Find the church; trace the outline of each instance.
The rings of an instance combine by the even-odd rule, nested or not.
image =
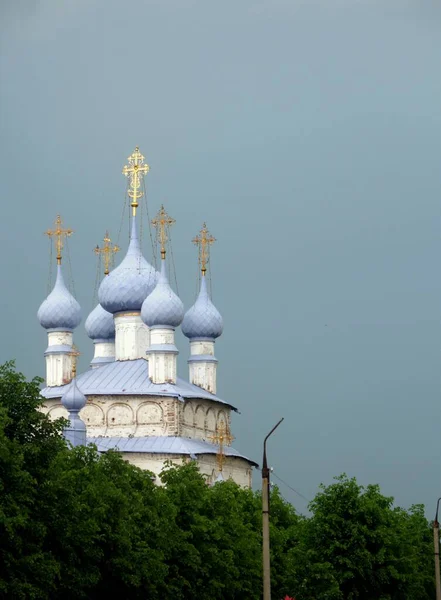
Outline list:
[[[158,270],[149,263],[142,254],[137,213],[140,198],[145,197],[144,178],[149,168],[137,147],[122,170],[128,181],[128,194],[131,210],[130,238],[125,256],[116,268],[109,270],[111,254],[118,249],[106,234],[103,247],[95,250],[104,257],[105,271],[98,292],[98,304],[85,320],[85,329],[94,346],[94,355],[88,371],[76,375],[77,350],[73,342],[74,331],[81,323],[81,308],[65,283],[62,266],[63,242],[73,231],[64,227],[58,215],[54,229],[45,232],[56,244],[57,273],[54,288],[38,309],[38,320],[49,336],[46,352],[46,384],[41,393],[44,399],[43,409],[53,418],[65,417],[70,421],[64,435],[72,445],[92,443],[102,452],[112,449],[119,450],[127,461],[158,476],[168,460],[178,464],[195,459],[209,484],[230,478],[241,486],[250,487],[254,462],[232,448],[231,413],[238,409],[217,395],[217,360],[214,353],[215,341],[223,332],[223,319],[210,298],[207,275],[210,247],[214,240],[205,224],[194,241],[199,249],[200,289],[194,305],[186,311],[182,302],[169,283],[167,263],[168,231],[174,221],[162,206],[152,223],[156,230],[161,256]],[[180,326],[189,341],[188,381],[177,376],[177,350],[174,331]]]

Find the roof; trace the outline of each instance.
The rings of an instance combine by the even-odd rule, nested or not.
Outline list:
[[[219,312],[213,304],[210,298],[207,287],[206,277],[202,276],[201,280],[200,291],[195,303],[186,313],[183,320],[181,328],[184,335],[189,339],[202,338],[207,338],[214,339],[220,336],[223,330],[223,321]]]
[[[96,445],[99,451],[103,452],[111,449],[115,449],[125,453],[177,454],[189,455],[193,457],[204,454],[218,454],[218,446],[205,441],[181,437],[161,436],[149,436],[147,437],[88,437],[87,441]],[[225,455],[244,459],[254,466],[259,466],[255,462],[241,454],[232,447],[226,446],[224,450]]]
[[[98,293],[99,301],[103,308],[109,312],[114,313],[133,310],[141,310],[142,303],[153,290],[156,284],[157,276],[155,268],[149,264],[142,254],[140,243],[137,233],[136,217],[133,215],[130,240],[127,252],[121,263],[102,280]]]
[[[94,340],[115,340],[115,327],[113,315],[107,311],[98,303],[87,318],[85,324],[85,329],[88,337]]]
[[[81,309],[79,304],[69,291],[64,282],[61,265],[62,264],[58,264],[56,282],[51,292],[41,305],[37,314],[38,319],[43,328],[47,329],[60,330],[66,329],[71,331],[77,327],[81,321]]]
[[[222,403],[237,411],[235,407],[200,387],[178,378],[176,384],[167,383],[163,384],[155,384],[149,379],[148,368],[148,361],[144,359],[123,361],[115,361],[96,368],[90,369],[77,377],[77,385],[85,395],[137,395],[168,396],[183,399],[195,398],[209,400]],[[70,384],[46,387],[40,393],[46,398],[57,398],[62,396]]]

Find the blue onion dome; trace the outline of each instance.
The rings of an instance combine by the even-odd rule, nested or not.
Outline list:
[[[132,218],[132,229],[128,251],[126,255],[118,267],[105,277],[100,286],[98,295],[100,304],[104,309],[112,314],[129,310],[139,311],[145,298],[150,294],[156,285],[157,275],[156,271],[143,257],[136,229],[136,217]]]
[[[162,258],[161,270],[156,287],[144,301],[142,306],[141,317],[145,324],[151,327],[155,326],[174,327],[178,327],[182,322],[184,314],[184,307],[182,302],[172,289],[167,279],[165,260]]]
[[[207,338],[214,339],[220,336],[223,330],[223,321],[219,312],[213,304],[209,296],[207,288],[206,277],[202,275],[200,291],[197,299],[194,305],[186,312],[183,320],[181,329],[185,336],[190,339],[201,338]]]
[[[53,289],[49,295],[40,306],[37,315],[39,321],[43,328],[57,330],[72,330],[76,328],[81,321],[81,309],[79,304],[65,286],[60,263],[57,268],[57,275],[55,284]]]
[[[93,340],[113,340],[115,337],[115,328],[113,315],[107,311],[99,304],[98,304],[89,315],[85,323],[85,329],[89,338]]]
[[[86,405],[87,401],[85,396],[80,390],[77,385],[76,378],[75,377],[62,397],[61,401],[64,407],[70,412],[77,413]]]

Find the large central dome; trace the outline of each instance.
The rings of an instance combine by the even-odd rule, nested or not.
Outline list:
[[[126,255],[118,267],[113,270],[102,282],[99,289],[99,300],[102,307],[107,311],[113,314],[120,312],[133,310],[140,311],[143,302],[155,287],[157,279],[157,273],[154,267],[148,263],[142,254],[136,228],[136,217],[133,217],[129,247]]]

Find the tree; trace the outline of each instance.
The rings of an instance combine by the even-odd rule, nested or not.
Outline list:
[[[0,366],[0,596],[10,598],[97,598],[114,593],[126,598],[150,597],[154,600],[166,597],[165,577],[169,571],[163,557],[170,541],[178,532],[173,519],[173,508],[163,490],[153,485],[150,474],[128,464],[114,451],[100,456],[94,447],[69,449],[61,435],[65,420],[53,422],[39,410],[42,400],[39,392],[40,378],[27,382],[23,376],[16,372],[12,363]]]
[[[328,487],[321,486],[321,490],[310,504],[312,516],[305,521],[300,546],[293,551],[293,562],[296,566],[297,593],[300,600],[313,598],[355,600],[399,600],[403,599],[422,600],[432,598],[434,590],[432,570],[430,528],[421,507],[413,507],[409,512],[393,507],[393,499],[382,495],[377,485],[359,486],[355,480],[342,475]]]
[[[41,380],[37,377],[28,383],[22,374],[16,372],[12,362],[0,366],[0,592],[4,598],[45,598],[44,591],[50,586],[58,571],[58,562],[51,552],[43,550],[43,542],[47,529],[45,522],[39,518],[40,506],[40,491],[44,488],[46,471],[54,456],[65,447],[60,435],[64,422],[52,423],[37,409],[41,402],[39,390]]]
[[[210,488],[193,461],[178,467],[170,463],[161,475],[163,486],[154,485],[151,474],[127,463],[118,452],[98,453],[94,446],[70,448],[61,436],[65,420],[52,421],[39,410],[42,400],[39,390],[41,379],[27,380],[8,363],[0,367],[0,598],[17,599],[96,599],[115,596],[127,599],[172,600],[248,600],[261,597],[262,585],[261,541],[261,494],[239,487],[231,481],[217,483]],[[272,587],[274,599],[294,597],[298,600],[428,600],[434,596],[432,533],[420,504],[407,511],[393,506],[393,499],[382,495],[378,486],[361,486],[342,474],[332,485],[322,487],[310,506],[311,516],[301,518],[274,487],[271,496],[271,530]]]
[[[195,462],[179,467],[171,465],[161,475],[165,491],[175,508],[175,520],[179,533],[170,546],[170,553],[166,561],[170,568],[169,583],[169,598],[211,600],[259,597],[261,586],[261,572],[260,533],[255,517],[258,513],[259,501],[253,491],[242,489],[231,481],[219,483],[210,488],[198,470]]]

